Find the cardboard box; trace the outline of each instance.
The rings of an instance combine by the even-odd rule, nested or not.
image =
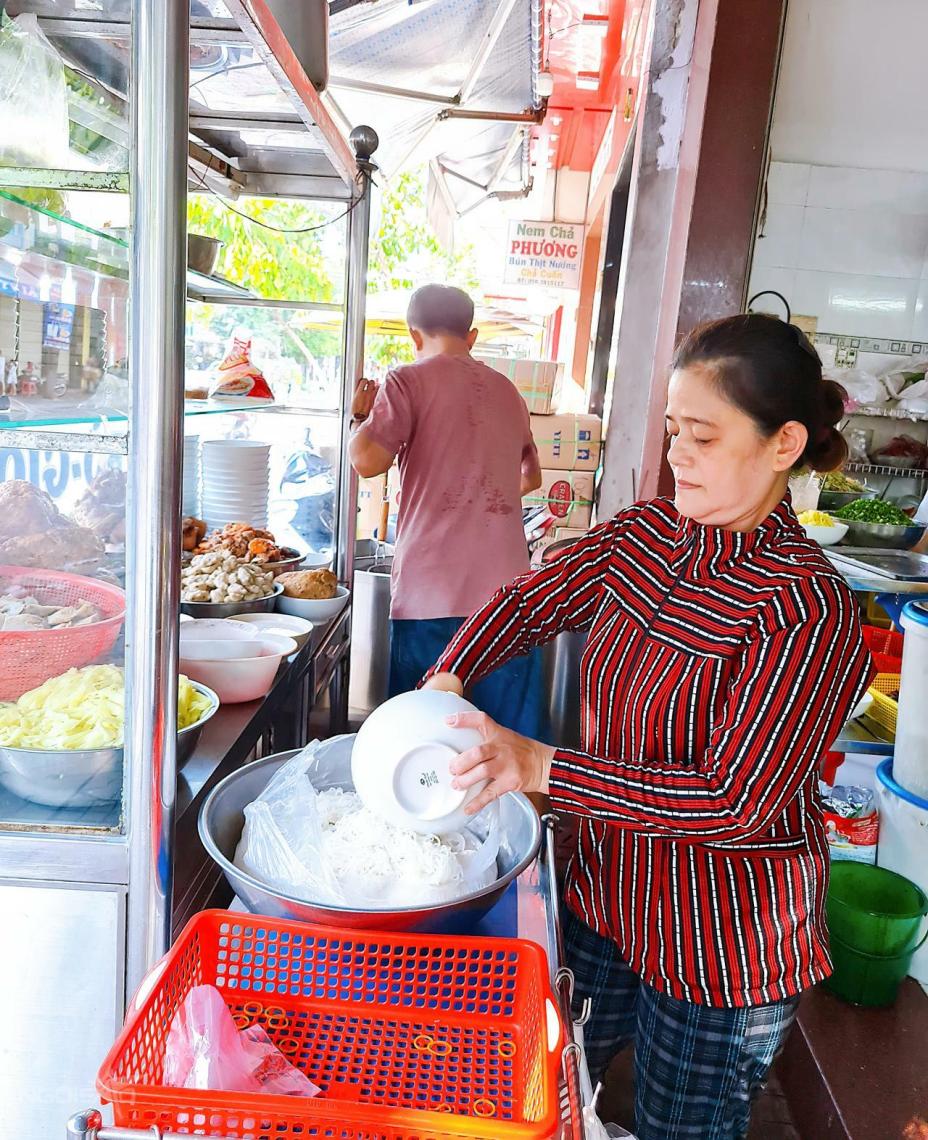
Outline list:
[[[555,533],[555,541],[572,540],[578,540],[588,533],[587,529],[561,527],[557,527]]]
[[[541,487],[524,498],[523,502],[526,507],[546,506],[557,521],[557,526],[583,530],[589,527],[592,517],[594,486],[594,472],[543,470]]]
[[[387,474],[367,479],[359,479],[358,492],[357,538],[366,539],[374,537],[374,533],[380,526],[383,499],[386,492],[390,499],[390,515],[395,516],[398,510],[399,492],[399,473],[398,468],[395,464]]]
[[[531,415],[531,430],[538,451],[541,468],[551,470],[580,471],[595,471],[599,465],[602,443],[602,424],[600,419],[593,415],[567,414],[556,414],[548,416]]]
[[[531,414],[550,415],[560,399],[564,366],[559,362],[486,357],[478,357],[484,363],[507,376],[518,388]]]
[[[358,492],[357,539],[368,539],[373,537],[380,524],[383,499],[387,486],[387,475],[382,475],[367,479],[359,479]]]

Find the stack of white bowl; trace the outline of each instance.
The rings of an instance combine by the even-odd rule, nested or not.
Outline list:
[[[200,507],[199,484],[199,437],[185,435],[183,449],[183,470],[182,513],[186,516],[198,517]]]
[[[239,522],[266,529],[268,522],[269,466],[270,445],[256,441],[244,440],[205,441],[201,446],[202,517],[211,531],[227,524]]]

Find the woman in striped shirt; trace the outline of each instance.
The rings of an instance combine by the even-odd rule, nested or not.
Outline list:
[[[456,782],[462,787],[489,780],[473,810],[509,790],[547,792],[555,809],[581,817],[579,841],[568,871],[566,949],[580,996],[592,1001],[585,1037],[594,1081],[626,1044],[635,1046],[636,1126],[640,1140],[736,1140],[747,1134],[751,1106],[795,1016],[799,993],[830,973],[824,912],[828,857],[817,791],[817,765],[869,681],[870,669],[852,592],[796,521],[787,492],[788,475],[798,466],[833,469],[847,454],[836,425],[843,412],[842,390],[822,376],[820,358],[800,330],[774,318],[741,314],[696,329],[677,350],[665,414],[676,497],[636,504],[595,529],[546,566],[504,588],[463,626],[433,670],[427,685],[459,692],[509,659],[570,630],[590,630],[581,666],[581,750],[555,749],[502,729],[479,713],[457,717],[458,725],[479,727],[486,742],[455,761]]]

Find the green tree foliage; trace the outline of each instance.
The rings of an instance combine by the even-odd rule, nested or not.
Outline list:
[[[188,201],[188,230],[223,241],[217,273],[266,299],[335,302],[342,296],[346,222],[337,218],[344,208],[337,204],[250,198],[239,199],[232,210],[212,194],[191,194]],[[425,169],[404,172],[391,180],[379,194],[375,231],[371,233],[368,293],[411,292],[417,285],[430,281],[446,281],[472,290],[477,283],[472,247],[447,253],[437,241],[428,222]],[[292,310],[248,308],[248,319],[256,331],[278,334],[285,354],[299,360],[304,355],[331,357],[341,353],[341,334],[311,327],[319,318]],[[367,338],[368,357],[384,367],[412,359],[412,349],[407,337],[372,335]],[[241,314],[231,307],[209,307],[209,328],[225,337],[238,325]],[[239,215],[243,214],[286,231],[332,223],[308,233],[277,233]]]
[[[469,245],[460,250],[446,251],[436,239],[428,219],[425,167],[400,173],[389,182],[381,194],[379,218],[376,230],[371,237],[368,292],[410,292],[418,286],[431,281],[445,282],[473,291],[478,285],[473,248]],[[410,338],[388,335],[372,335],[367,337],[367,358],[386,368],[398,363],[410,362],[414,356]]]

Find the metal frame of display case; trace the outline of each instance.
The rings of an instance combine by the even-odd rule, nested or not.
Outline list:
[[[263,300],[226,283],[186,273],[186,200],[188,185],[241,193],[344,202],[348,211],[345,303],[287,302],[287,306],[345,311],[335,549],[339,579],[350,583],[354,540],[353,507],[357,489],[347,455],[351,394],[363,360],[370,190],[376,135],[362,129],[355,141],[358,156],[330,120],[265,0],[224,0],[231,18],[190,20],[190,0],[131,0],[129,20],[102,20],[93,12],[61,18],[59,5],[29,0],[11,8],[38,13],[41,28],[56,42],[130,43],[130,124],[125,137],[131,173],[0,168],[0,186],[130,190],[132,217],[129,271],[129,373],[132,395],[129,422],[43,424],[40,428],[0,426],[0,445],[32,450],[89,452],[127,455],[130,511],[127,521],[126,711],[123,832],[12,825],[0,828],[0,885],[109,890],[117,900],[117,914],[106,927],[125,933],[104,964],[91,954],[87,969],[115,969],[116,1012],[170,944],[177,780],[176,735],[165,727],[176,723],[181,492],[180,457],[184,418],[184,340],[186,299],[261,306]],[[189,104],[188,49],[191,27],[194,40],[248,44],[293,105],[292,114],[212,114]],[[289,672],[304,681],[311,701],[319,696],[320,677],[338,674],[348,641],[349,612],[338,626],[341,633],[300,654]],[[282,128],[310,136],[311,147],[247,147],[238,132]],[[55,1083],[53,1050],[48,1049],[46,1085]],[[87,938],[100,940],[103,928],[88,924]],[[255,722],[251,736],[267,730]],[[196,828],[191,811],[184,826]]]

